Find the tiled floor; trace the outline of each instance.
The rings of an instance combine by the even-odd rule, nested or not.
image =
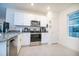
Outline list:
[[[74,51],[63,46],[59,44],[54,45],[56,44],[52,45],[44,45],[36,46],[26,47],[22,47],[20,51],[19,56],[79,56],[79,52],[75,51]]]

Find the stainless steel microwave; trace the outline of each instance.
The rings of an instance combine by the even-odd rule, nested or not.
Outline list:
[[[32,20],[31,22],[31,26],[36,27],[40,27],[40,21],[38,21]]]

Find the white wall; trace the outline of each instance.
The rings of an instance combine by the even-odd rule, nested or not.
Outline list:
[[[68,19],[67,15],[72,12],[78,10],[79,10],[79,6],[74,6],[70,7],[69,9],[67,9],[60,13],[59,21],[60,19],[59,24],[59,43],[65,46],[66,47],[76,50],[78,50],[79,52],[79,38],[69,37],[68,32],[68,26],[67,21],[68,23]]]

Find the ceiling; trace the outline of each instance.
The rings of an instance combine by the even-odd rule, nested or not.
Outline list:
[[[57,13],[62,11],[70,7],[75,5],[79,5],[79,4],[75,3],[76,4],[72,3],[34,3],[34,6],[31,6],[31,3],[0,3],[0,6],[3,7],[13,8],[20,9],[27,11],[30,11],[42,13],[47,13],[48,10],[47,9],[48,5],[49,6],[51,11],[56,12],[57,12]]]

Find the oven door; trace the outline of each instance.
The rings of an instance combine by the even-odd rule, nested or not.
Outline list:
[[[31,34],[31,42],[41,41],[41,34]]]

